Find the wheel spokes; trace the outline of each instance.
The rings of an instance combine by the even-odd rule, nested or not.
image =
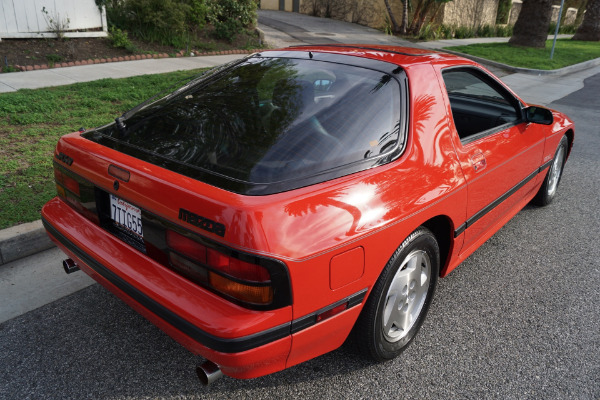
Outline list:
[[[551,169],[549,173],[550,173],[548,184],[548,194],[553,195],[557,188],[558,184],[562,171],[563,162],[564,154],[564,148],[560,147],[553,162]]]
[[[419,250],[411,253],[407,256],[399,268],[388,290],[383,315],[383,334],[391,341],[396,341],[405,336],[414,324],[423,306],[429,286],[430,261],[426,252]]]

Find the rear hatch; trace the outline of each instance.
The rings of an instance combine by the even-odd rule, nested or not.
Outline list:
[[[115,123],[84,133],[85,138],[134,157],[231,192],[247,195],[268,195],[311,185],[386,163],[399,155],[405,144],[405,114],[400,111],[408,105],[402,98],[406,95],[404,71],[396,65],[375,60],[331,54],[296,51],[292,52],[266,52],[244,60],[197,79],[152,103],[143,105],[125,114]]]
[[[59,197],[91,222],[130,245],[133,249],[144,254],[177,273],[235,303],[251,309],[263,310],[279,308],[291,304],[289,276],[285,265],[278,260],[239,250],[241,237],[245,241],[244,245],[258,253],[264,252],[267,245],[259,235],[247,235],[256,227],[250,214],[246,215],[238,195],[203,183],[97,144],[82,137],[79,132],[62,137],[56,148],[54,167]]]

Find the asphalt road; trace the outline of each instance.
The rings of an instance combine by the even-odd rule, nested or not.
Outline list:
[[[600,233],[600,113],[600,74],[586,80],[583,89],[550,105],[566,113],[576,121],[576,142],[554,203],[545,208],[527,207],[449,276],[441,281],[427,320],[415,341],[399,358],[382,364],[369,364],[344,348],[284,371],[266,377],[245,381],[224,378],[207,388],[200,386],[193,369],[202,359],[192,355],[101,287],[94,285],[0,325],[0,399],[142,399],[146,398],[209,399],[251,398],[256,399],[287,398],[467,398],[600,399],[600,246],[596,243]]]

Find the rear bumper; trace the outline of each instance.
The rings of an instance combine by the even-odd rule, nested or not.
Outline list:
[[[293,320],[291,306],[271,311],[248,310],[225,300],[212,293],[201,288],[151,259],[80,215],[62,200],[55,198],[46,204],[42,210],[42,221],[50,237],[82,270],[108,289],[190,351],[218,364],[224,374],[237,378],[252,378],[272,373],[337,348],[344,340],[360,311],[367,289],[361,291],[312,313]],[[342,303],[347,303],[347,310],[325,321],[318,321],[317,315]]]
[[[42,221],[51,239],[70,257],[76,261],[80,268],[188,349],[218,364],[226,375],[238,378],[249,378],[263,375],[284,369],[291,346],[291,307],[269,312],[247,310],[226,301],[196,286],[127,245],[84,218],[59,199],[53,199],[42,209]],[[261,330],[249,334],[241,335],[237,332],[253,327]],[[270,321],[271,327],[264,323],[265,319]],[[206,327],[216,327],[211,333]],[[259,325],[256,320],[264,320]],[[220,334],[214,330],[221,330]]]

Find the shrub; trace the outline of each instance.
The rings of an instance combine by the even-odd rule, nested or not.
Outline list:
[[[188,23],[196,28],[201,29],[205,26],[210,9],[206,3],[202,0],[189,0],[190,9],[190,13],[188,16]]]
[[[256,15],[257,3],[253,0],[207,0],[207,4],[209,9],[208,19],[213,25],[215,29],[215,36],[220,39],[224,39],[232,41],[235,35],[241,32],[247,27],[254,25],[256,21]]]
[[[512,36],[513,32],[513,26],[511,25],[497,25],[496,28],[496,33],[498,37],[508,37]]]
[[[460,26],[455,29],[455,33],[454,37],[458,39],[470,38],[475,37],[475,30],[471,27],[464,26]]]
[[[206,22],[210,22],[214,28],[214,35],[218,38],[232,41],[236,34],[255,24],[257,4],[256,0],[96,0],[97,4],[106,6],[108,21],[110,25],[129,33],[145,41],[156,42],[181,48],[188,48],[191,43],[193,46],[199,30],[205,29]]]
[[[47,53],[46,58],[50,67],[53,67],[56,63],[61,62],[63,61],[63,57],[61,55],[57,54],[48,54]]]
[[[188,16],[192,15],[191,6],[182,0],[112,0],[107,7],[107,14],[110,24],[120,29],[129,31],[141,39],[152,42],[157,42],[168,45],[181,46],[183,41],[184,35],[188,30],[187,21]]]
[[[574,34],[577,28],[575,25],[561,25],[559,28],[559,34]],[[551,21],[548,32],[553,35],[555,32],[556,27],[556,23]]]
[[[44,6],[41,11],[44,18],[46,22],[48,28],[51,32],[55,33],[56,37],[61,40],[65,38],[65,33],[69,28],[70,20],[67,15],[67,17],[61,17],[59,13],[57,12],[50,13]]]
[[[478,37],[495,37],[496,35],[496,27],[491,25],[486,24],[481,26],[477,28],[476,35]]]
[[[434,26],[432,23],[427,23],[426,25],[422,26],[420,30],[418,35],[418,39],[423,40],[433,40],[436,38]]]
[[[128,37],[127,31],[122,31],[121,29],[112,27],[109,34],[109,39],[113,47],[120,48],[126,48],[132,46],[132,44]]]
[[[496,22],[496,24],[506,24],[508,21],[509,14],[512,6],[512,0],[499,0],[497,11]]]
[[[439,29],[439,37],[443,39],[449,39],[453,38],[454,32],[454,31],[453,27],[448,25],[442,24]]]
[[[502,25],[483,25],[477,28],[462,26],[448,25],[442,24],[436,27],[434,24],[428,23],[423,26],[417,36],[418,40],[431,40],[450,39],[454,38],[459,39],[477,37],[510,37],[512,34],[512,26]]]

